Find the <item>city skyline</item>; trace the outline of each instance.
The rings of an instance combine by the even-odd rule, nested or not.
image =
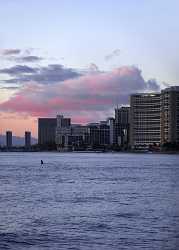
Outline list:
[[[149,149],[158,150],[167,147],[177,147],[179,140],[179,86],[171,86],[173,87],[166,88],[160,92],[142,93],[134,93],[130,95],[130,106],[118,106],[115,108],[113,117],[106,117],[105,120],[86,124],[76,124],[72,123],[71,117],[65,117],[62,113],[53,118],[38,118],[38,144],[39,150],[56,150],[60,151],[73,150],[88,150],[103,147],[103,149],[119,150],[119,148],[123,150],[136,149]],[[6,131],[6,149],[12,149],[12,131]],[[31,132],[25,131],[25,144],[26,149],[30,149],[31,141]]]
[[[169,85],[178,85],[179,81],[177,52],[178,47],[179,31],[177,12],[179,5],[178,1],[153,1],[137,4],[140,1],[112,1],[108,2],[82,1],[76,1],[74,6],[71,1],[53,1],[53,5],[48,1],[32,1],[25,3],[15,0],[2,3],[0,12],[2,19],[0,43],[0,57],[1,61],[0,72],[0,134],[5,134],[5,130],[12,130],[14,134],[21,136],[26,129],[32,131],[32,136],[37,137],[37,117],[53,117],[60,113],[72,117],[74,122],[86,123],[101,120],[113,114],[113,109],[117,104],[122,105],[129,104],[129,97],[131,93],[159,91]]]

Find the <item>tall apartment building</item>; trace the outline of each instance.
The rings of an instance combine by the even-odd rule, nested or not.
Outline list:
[[[130,131],[129,133],[130,119],[130,107],[127,107],[123,106],[119,108],[116,108],[115,111],[115,143],[120,146],[128,145],[129,141],[129,137]]]
[[[161,142],[162,144],[167,143],[174,143],[179,144],[179,86],[173,86],[162,90],[161,95]]]
[[[29,131],[25,131],[25,148],[28,149],[31,147],[31,132]]]
[[[7,148],[11,148],[12,146],[12,131],[6,131],[6,146]]]
[[[38,144],[41,145],[55,144],[56,129],[57,123],[57,119],[55,118],[39,118],[38,121]]]
[[[161,98],[161,94],[159,93],[142,93],[138,94],[135,94],[131,95],[130,100],[130,104],[131,108],[130,113],[130,144],[132,148],[139,147],[144,148],[154,144],[159,145],[161,141],[161,132],[160,128],[161,128],[160,124],[161,112],[160,113],[161,108],[161,104],[160,100]]]

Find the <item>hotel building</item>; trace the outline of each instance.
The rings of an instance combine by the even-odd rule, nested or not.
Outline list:
[[[172,87],[162,90],[161,95],[161,143],[163,144],[168,143],[179,144],[179,86],[172,86]]]
[[[151,145],[160,145],[161,141],[161,128],[160,124],[161,116],[161,101],[160,103],[161,94],[159,93],[141,93],[139,94],[135,94],[131,95],[130,100],[131,111],[130,114],[130,144],[132,148],[147,148]]]

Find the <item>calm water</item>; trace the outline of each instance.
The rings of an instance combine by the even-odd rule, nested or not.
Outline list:
[[[111,250],[115,249],[140,250],[146,249],[151,250],[179,250],[179,155],[127,154],[105,154],[67,153],[63,154],[51,153],[0,153],[0,249],[39,249],[54,249]],[[39,164],[42,158],[45,163],[43,167]]]

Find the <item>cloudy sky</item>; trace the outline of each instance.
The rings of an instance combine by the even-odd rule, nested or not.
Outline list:
[[[113,110],[116,105],[125,105],[129,103],[129,95],[134,92],[158,91],[165,86],[179,84],[179,58],[178,54],[179,48],[179,19],[178,14],[179,4],[178,0],[149,0],[97,0],[70,0],[37,0],[26,1],[20,0],[7,0],[0,3],[0,15],[1,19],[0,32],[0,134],[4,134],[7,129],[12,130],[15,135],[23,135],[25,130],[31,130],[33,135],[37,136],[37,117],[54,117],[58,112],[71,117],[74,122],[86,123],[92,121],[97,121],[113,115]]]

